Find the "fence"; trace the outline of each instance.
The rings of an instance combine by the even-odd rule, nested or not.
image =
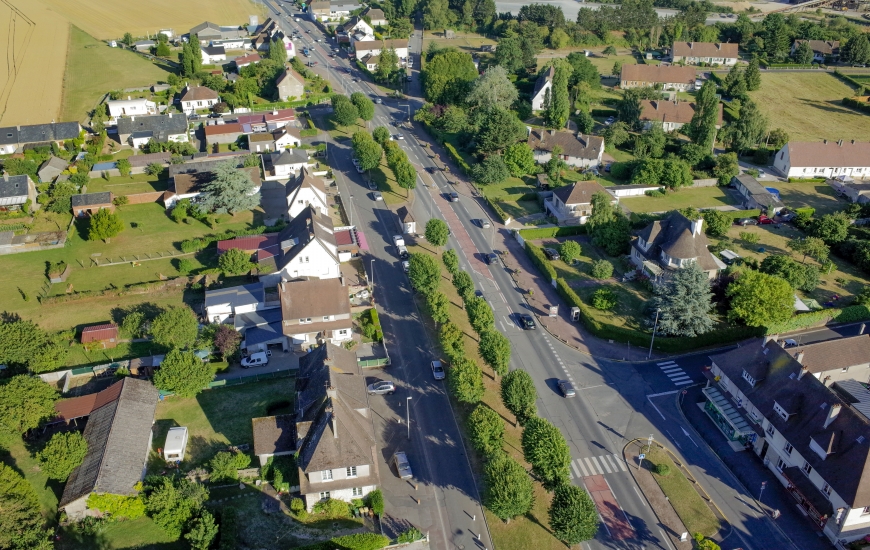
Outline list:
[[[358,365],[363,368],[370,367],[376,367],[387,366],[391,364],[390,358],[385,358],[374,359],[364,360],[358,360]]]

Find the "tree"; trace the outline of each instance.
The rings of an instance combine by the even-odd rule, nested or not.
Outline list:
[[[568,482],[569,466],[571,459],[569,447],[560,431],[548,420],[536,416],[529,419],[524,426],[521,441],[522,448],[525,459],[532,467],[532,471],[541,481],[544,488],[551,491],[557,487]]]
[[[781,60],[786,57],[791,45],[791,31],[785,18],[782,14],[776,13],[764,18],[762,25],[761,35],[764,43],[764,48],[769,58],[773,60]]]
[[[494,315],[492,309],[483,297],[476,296],[472,296],[465,300],[465,308],[472,328],[479,334],[494,329]]]
[[[218,533],[219,529],[215,522],[212,514],[207,510],[202,510],[201,514],[192,520],[189,532],[185,535],[185,539],[190,543],[192,550],[208,550]]]
[[[548,126],[552,128],[563,128],[567,122],[570,111],[570,100],[568,90],[568,84],[571,68],[569,64],[565,63],[555,63],[555,72],[552,83],[551,100],[549,106],[544,113],[544,119]],[[548,67],[542,70],[548,70]]]
[[[467,423],[469,439],[474,447],[483,455],[489,457],[501,451],[503,443],[505,427],[500,415],[486,404],[478,403],[468,417]]]
[[[494,372],[500,376],[508,374],[511,351],[510,341],[493,327],[481,333],[478,346],[479,352],[484,361]]]
[[[483,153],[488,153],[498,151],[516,143],[524,138],[526,134],[526,128],[513,112],[498,108],[493,108],[486,112],[476,138],[479,151]]]
[[[618,300],[616,295],[609,287],[600,287],[592,293],[590,302],[595,309],[606,311],[613,309],[616,305]]]
[[[617,51],[615,47],[613,45],[609,45],[604,49],[602,53],[604,56],[617,55]]]
[[[625,122],[619,121],[606,128],[603,133],[606,143],[615,147],[619,147],[628,141],[631,137],[628,126]]]
[[[426,223],[425,230],[425,238],[429,244],[437,247],[441,247],[445,245],[447,241],[449,233],[449,229],[446,223],[442,220],[436,218],[432,218]]]
[[[122,231],[124,227],[119,215],[107,209],[100,209],[90,217],[88,229],[88,240],[102,240],[108,243],[111,239]]]
[[[511,175],[515,177],[521,177],[525,175],[530,174],[535,170],[535,163],[533,151],[525,141],[508,146],[504,151],[503,160]]]
[[[405,160],[404,162],[397,163],[391,167],[394,173],[398,185],[402,188],[410,191],[416,187],[417,174],[416,170],[409,161]]]
[[[590,273],[595,279],[608,279],[613,275],[614,267],[612,263],[604,259],[593,261]]]
[[[804,65],[808,65],[812,63],[814,54],[812,49],[810,46],[808,41],[804,40],[794,49],[792,56],[795,63]]]
[[[720,237],[726,235],[732,223],[732,218],[723,212],[710,209],[712,210],[705,210],[702,215],[706,226],[706,233],[711,236]]]
[[[471,174],[475,181],[480,184],[486,184],[499,183],[510,177],[510,172],[502,156],[503,155],[494,154],[485,158],[482,162],[474,164],[471,170]]]
[[[614,256],[624,252],[628,246],[630,239],[630,223],[621,211],[615,211],[611,203],[611,197],[605,193],[598,192],[594,194],[591,200],[592,206],[592,213],[587,221],[588,232],[592,237],[593,244],[601,247],[610,255]]]
[[[121,175],[125,177],[130,175],[131,170],[132,166],[129,160],[125,158],[116,161],[116,166],[119,171]]]
[[[816,237],[806,237],[801,239],[792,239],[787,244],[788,247],[798,253],[803,255],[802,263],[805,263],[807,255],[812,257],[822,264],[828,259],[830,253],[830,249],[823,239]]]
[[[80,432],[59,432],[54,434],[42,450],[38,452],[36,456],[42,470],[49,478],[61,481],[65,481],[76,467],[80,465],[87,453],[87,443]]]
[[[508,78],[508,74],[504,67],[497,65],[490,67],[472,83],[470,91],[465,99],[465,103],[472,109],[488,110],[492,108],[510,109],[518,97],[518,92],[515,86]]]
[[[816,266],[803,264],[797,262],[789,256],[778,254],[773,254],[766,257],[759,266],[759,271],[782,278],[790,284],[793,288],[807,292],[812,292],[818,286],[820,273]]]
[[[170,307],[159,314],[151,323],[150,333],[154,342],[159,345],[174,348],[185,348],[193,345],[198,335],[198,319],[190,307],[182,306],[180,307]]]
[[[566,263],[571,263],[582,254],[581,246],[575,241],[571,240],[567,240],[561,244],[559,249],[562,260]]]
[[[457,400],[463,403],[477,403],[483,396],[484,392],[484,388],[481,370],[475,362],[466,358],[462,357],[455,359],[452,363],[452,367],[448,369],[447,380],[452,393]]]
[[[193,482],[184,477],[172,477],[150,476],[145,479],[145,494],[146,512],[171,538],[176,539],[180,537],[183,529],[200,511],[209,494],[205,486]]]
[[[731,299],[731,308],[728,314],[729,320],[742,322],[750,327],[763,327],[786,321],[792,316],[794,299],[794,291],[787,281],[778,277],[750,269],[744,269],[728,287],[725,295]]]
[[[423,24],[425,29],[429,30],[444,29],[451,25],[456,19],[455,13],[451,11],[447,0],[426,0],[423,10]]]
[[[693,261],[689,266],[675,271],[669,280],[654,287],[655,296],[652,301],[652,308],[659,310],[658,321],[658,331],[665,335],[693,337],[709,332],[713,327],[714,321],[711,315],[712,305],[712,293],[708,275]]]
[[[358,131],[353,136],[352,143],[354,155],[359,161],[360,168],[363,170],[370,170],[376,168],[380,163],[383,153],[382,147],[370,137],[368,133],[364,131]]]
[[[454,276],[459,272],[459,267],[458,256],[455,250],[451,249],[447,249],[442,254],[442,261],[450,274]]]
[[[389,130],[386,127],[380,126],[375,128],[372,134],[374,141],[381,146],[388,141],[391,135]]]
[[[577,115],[576,121],[579,132],[583,134],[587,134],[591,133],[594,127],[595,122],[590,113],[584,109],[581,109]]]
[[[711,80],[706,80],[697,94],[695,101],[695,109],[692,119],[684,129],[684,133],[705,150],[709,152],[712,148],[715,137],[720,111],[719,100],[716,95],[716,84]]]
[[[154,377],[154,385],[161,390],[174,393],[180,397],[193,397],[203,390],[214,378],[215,373],[212,366],[204,362],[191,351],[182,351],[175,348],[166,354],[164,359]]]
[[[516,417],[519,424],[522,425],[530,418],[536,415],[536,407],[537,393],[531,376],[524,370],[519,369],[512,371],[502,378],[500,387],[502,400],[508,410]]]
[[[209,464],[211,472],[210,475],[210,480],[217,482],[230,481],[238,480],[238,474],[237,470],[247,468],[251,462],[251,458],[248,454],[241,452],[218,452],[212,459]]]
[[[241,338],[241,334],[229,325],[219,324],[214,335],[214,345],[223,358],[227,360],[238,351]]]
[[[471,296],[474,289],[474,283],[469,273],[465,271],[458,271],[453,276],[453,284],[461,298],[465,299]]]
[[[644,88],[632,88],[624,91],[623,98],[617,102],[616,108],[619,116],[620,121],[624,122],[631,128],[640,128],[641,102],[643,100],[661,99],[661,92],[649,87]]]
[[[583,52],[572,52],[566,57],[566,61],[571,65],[572,70],[569,81],[569,85],[573,88],[580,83],[586,83],[591,90],[596,90],[601,88],[601,76],[598,69],[586,56]]]
[[[219,257],[218,264],[219,268],[226,274],[233,275],[240,275],[248,272],[255,266],[251,261],[251,257],[249,253],[240,249],[233,248],[225,252]]]
[[[57,391],[40,378],[27,375],[16,375],[0,386],[0,429],[15,434],[23,434],[29,430],[38,426],[42,421],[52,418],[55,414],[54,405],[58,397]]]
[[[398,70],[399,60],[394,48],[390,47],[383,50],[380,56],[376,67],[374,76],[377,81],[384,82],[390,81]]]
[[[128,32],[126,32],[123,36],[122,43],[128,47],[132,47],[134,40],[132,34]]]
[[[509,29],[498,41],[498,45],[494,56],[496,64],[504,68],[507,72],[512,73],[524,67],[523,61],[522,38],[514,31]]]
[[[767,118],[763,116],[754,101],[748,98],[742,101],[740,112],[740,116],[736,124],[734,131],[732,146],[739,153],[750,149],[762,142],[767,132]]]
[[[486,488],[483,499],[484,503],[491,512],[507,523],[513,518],[527,514],[531,509],[534,502],[534,489],[532,481],[522,465],[505,453],[499,453],[484,465],[484,474],[486,482]]]
[[[234,215],[238,212],[252,209],[259,205],[260,198],[251,179],[250,173],[246,170],[237,168],[235,159],[217,164],[214,170],[214,177],[203,185],[201,208],[209,212],[222,213],[229,213]]]
[[[760,63],[757,57],[753,57],[750,61],[744,73],[744,78],[746,85],[746,89],[749,91],[755,91],[761,88],[761,82]]]
[[[359,118],[368,121],[372,120],[374,116],[374,103],[364,94],[360,92],[355,92],[351,94],[350,99],[351,103],[356,106],[358,112]]]
[[[22,366],[35,373],[51,371],[62,365],[66,357],[66,351],[69,347],[68,342],[60,335],[50,335],[33,322],[21,320],[9,320],[0,324],[0,363],[9,366]]]
[[[421,293],[425,296],[437,290],[441,275],[440,268],[436,259],[426,254],[416,253],[412,253],[409,259],[409,278],[411,283],[415,290]]]
[[[434,104],[444,105],[459,104],[465,97],[472,82],[477,79],[478,75],[470,54],[452,49],[446,49],[438,52],[429,60],[422,72],[424,92],[427,101]]]
[[[688,163],[681,159],[676,158],[666,159],[663,163],[661,177],[659,183],[664,187],[668,189],[674,190],[684,186],[687,187],[692,185],[692,175],[691,168]]]
[[[598,530],[598,513],[590,496],[584,488],[568,484],[563,484],[555,489],[549,512],[550,527],[555,537],[569,545],[574,545],[586,540],[593,539]]]
[[[809,232],[811,236],[821,238],[827,245],[834,245],[845,240],[848,235],[848,229],[852,222],[844,212],[837,212],[825,215],[813,221],[810,227]]]
[[[440,292],[436,291],[428,295],[426,299],[427,310],[429,314],[436,323],[446,323],[449,319],[449,308],[450,302],[446,295]]]
[[[742,97],[746,91],[746,81],[742,73],[738,64],[734,64],[731,68],[723,82],[723,88],[726,94],[731,97]],[[711,80],[710,83],[715,87]]]
[[[463,341],[464,335],[462,331],[458,326],[451,322],[445,322],[439,330],[439,342],[445,354],[450,361],[454,362],[464,357],[464,348]]]
[[[846,62],[853,65],[864,65],[870,62],[870,42],[865,34],[861,33],[857,33],[848,40],[844,46],[844,57]]]
[[[283,41],[279,39],[270,41],[268,49],[268,59],[272,60],[281,65],[282,67],[287,61],[287,53]]]
[[[165,58],[171,56],[171,50],[169,46],[166,42],[159,42],[156,48],[156,56]]]
[[[359,113],[357,107],[345,96],[339,96],[332,96],[340,99],[333,104],[333,118],[338,126],[351,126],[356,124],[359,117]]]
[[[50,550],[54,548],[53,542],[49,540],[50,531],[45,529],[45,518],[41,515],[39,500],[31,484],[13,468],[0,463],[0,508],[3,512],[0,516],[0,548],[11,550]]]
[[[717,177],[719,186],[728,185],[733,177],[739,174],[739,167],[737,153],[725,153],[717,156],[716,159],[716,164],[713,170],[714,175]]]
[[[768,145],[775,150],[781,149],[784,145],[790,141],[788,133],[784,130],[780,128],[775,128],[769,132],[768,139]]]

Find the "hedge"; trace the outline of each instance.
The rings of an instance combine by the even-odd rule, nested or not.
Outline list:
[[[180,278],[170,278],[164,281],[153,281],[137,283],[125,285],[121,288],[113,286],[100,290],[80,291],[74,291],[70,293],[38,298],[41,305],[46,305],[70,302],[86,298],[99,297],[119,297],[134,294],[147,294],[161,290],[174,281]]]
[[[786,180],[790,183],[824,183],[826,180],[826,178],[792,178],[790,177]]]
[[[556,271],[544,255],[541,248],[526,242],[525,245],[525,249],[530,259],[547,277],[547,281],[550,282],[556,279],[557,277]]]
[[[525,229],[519,230],[519,234],[525,240],[533,240],[545,238],[549,238],[570,236],[583,234],[587,233],[585,225],[578,226],[566,226],[530,229]]]
[[[451,143],[445,141],[443,144],[448,153],[457,164],[464,172],[466,175],[470,175],[471,168]]]
[[[870,103],[866,103],[858,101],[852,98],[843,98],[842,102],[844,105],[861,111],[870,113]]]
[[[384,548],[390,544],[390,539],[384,535],[373,533],[360,533],[343,536],[333,538],[330,542],[334,544],[339,548],[346,550],[378,550]]]
[[[820,64],[807,64],[785,63],[765,63],[763,62],[759,64],[764,68],[769,69],[816,69],[820,68]]]
[[[835,69],[833,72],[834,76],[851,85],[858,89],[865,85],[858,81],[854,80],[851,76],[841,73],[839,70]]]
[[[722,213],[732,218],[732,220],[735,220],[743,218],[757,218],[761,213],[760,209],[752,209],[748,210],[722,211]]]
[[[611,168],[610,175],[614,178],[626,181],[630,180],[638,163],[637,161],[625,161],[621,162],[615,162],[611,164]]]
[[[596,117],[602,117],[617,116],[617,110],[609,108],[596,108],[591,110],[591,116]]]
[[[494,211],[502,224],[505,224],[507,220],[510,216],[494,201],[488,197],[484,196],[486,201]]]
[[[855,305],[842,308],[832,308],[805,313],[794,315],[790,320],[767,327],[767,334],[775,334],[795,331],[801,329],[824,325],[831,321],[838,323],[845,323],[861,321],[870,319],[870,307],[862,305]]]

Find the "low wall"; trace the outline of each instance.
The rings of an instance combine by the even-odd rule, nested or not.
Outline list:
[[[718,179],[714,178],[710,178],[706,179],[697,179],[692,181],[692,187],[713,187],[718,185]]]
[[[141,193],[130,194],[126,195],[130,204],[141,204],[153,202],[160,202],[164,195],[164,191],[159,191],[155,192]]]

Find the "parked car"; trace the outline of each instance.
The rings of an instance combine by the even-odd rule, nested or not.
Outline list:
[[[576,391],[572,383],[568,380],[558,380],[558,386],[562,394],[565,398],[576,397]]]
[[[406,75],[406,80],[407,82],[411,82],[412,80],[412,76],[408,75],[407,77]]]
[[[735,221],[735,224],[744,226],[744,227],[748,225],[758,225],[758,221],[754,218],[742,218]]]
[[[268,357],[271,356],[271,351],[267,351],[263,352],[258,352],[254,353],[247,357],[244,357],[241,361],[241,366],[244,368],[256,367],[261,366],[266,366],[268,363]]]
[[[413,478],[412,470],[409,462],[406,453],[402,451],[397,451],[393,456],[390,464],[395,466],[398,476],[402,479],[409,479]]]
[[[616,120],[615,117],[611,116],[605,120],[605,125],[609,126],[609,125],[613,124]]]
[[[520,321],[523,329],[528,330],[536,330],[536,324],[533,317],[529,314],[520,314]]]
[[[374,192],[373,195],[373,199],[376,201],[383,201],[383,197],[381,193],[379,192]]]
[[[406,260],[401,262],[402,267],[404,272],[407,273],[408,273],[410,268],[410,264],[409,261]]]
[[[368,180],[367,183],[367,187],[371,190],[377,190],[377,184],[372,180]]]
[[[757,178],[760,179],[766,177],[766,173],[762,170],[758,170],[758,174]]]
[[[371,384],[367,386],[367,392],[370,394],[380,395],[389,394],[393,394],[395,390],[395,386],[394,382],[390,381],[379,381]]]
[[[458,193],[454,191],[449,193],[449,197],[451,202],[459,202],[459,195]]]
[[[559,260],[560,258],[558,251],[552,248],[543,248],[542,250],[547,258],[552,261]]]
[[[359,165],[355,165],[355,168],[358,173],[364,173],[364,171]]]
[[[478,222],[479,220],[480,227],[485,229],[491,227],[491,222],[487,219],[479,219]]]
[[[435,360],[431,362],[431,367],[434,380],[442,380],[445,378],[446,374],[442,364],[440,361]]]
[[[607,163],[604,168],[604,170],[606,173],[610,173],[611,171],[612,163]]]
[[[758,216],[758,224],[762,225],[773,224],[775,223],[774,220],[763,214]]]
[[[353,156],[352,161],[355,166],[359,166],[360,164],[360,160]]]
[[[497,258],[496,254],[492,253],[489,253],[484,255],[485,262],[489,265],[495,264],[497,262]]]
[[[383,104],[383,99],[379,97],[378,97],[373,101],[377,104]]]
[[[785,346],[783,347],[794,347],[798,345],[797,341],[793,339],[786,339],[784,340]]]

